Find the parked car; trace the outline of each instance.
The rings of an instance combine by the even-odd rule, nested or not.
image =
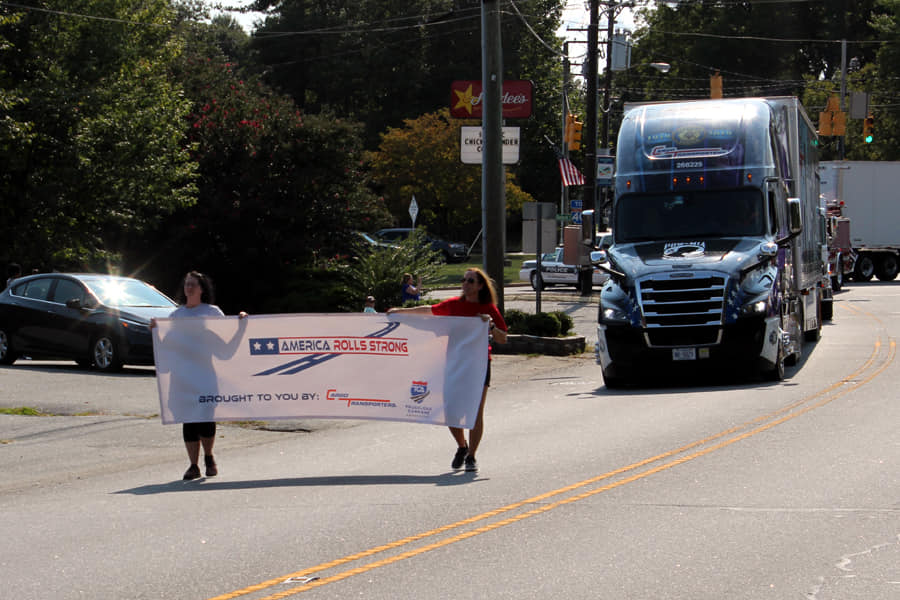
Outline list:
[[[578,266],[565,264],[563,260],[563,247],[557,247],[554,252],[545,253],[541,255],[541,271],[537,272],[537,260],[527,260],[523,262],[519,276],[520,280],[529,281],[533,289],[537,291],[553,285],[562,285],[578,287]],[[595,267],[592,276],[593,285],[599,286],[606,282],[609,277],[608,273]],[[606,261],[606,252],[602,250],[591,251],[591,261],[595,263],[601,263]]]
[[[154,361],[149,323],[151,318],[168,316],[177,306],[175,302],[148,284],[137,279],[109,275],[48,273],[19,278],[0,294],[0,364],[12,364],[23,354],[35,358],[65,358],[74,360],[83,367],[94,367],[102,371],[116,371],[126,364],[152,365]]]
[[[381,248],[396,248],[399,247],[395,244],[382,241],[376,238],[374,235],[359,231],[353,232],[360,237],[360,242],[373,246]]]
[[[425,240],[429,243],[432,250],[440,253],[442,259],[446,262],[461,262],[467,259],[468,255],[467,245],[461,243],[449,242],[425,232]],[[411,228],[387,228],[375,232],[375,237],[387,243],[397,243],[406,240],[411,234],[415,230]]]

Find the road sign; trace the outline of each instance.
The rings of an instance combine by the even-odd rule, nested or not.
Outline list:
[[[412,219],[412,226],[414,229],[418,211],[418,207],[417,202],[413,194],[409,209],[409,213]]]
[[[611,185],[613,181],[614,167],[614,157],[608,156],[597,156],[597,185]]]
[[[482,164],[482,149],[483,145],[482,132],[482,127],[462,126],[461,131],[461,161],[466,164]],[[516,164],[519,158],[520,127],[502,127],[503,142],[502,153],[502,164]]]

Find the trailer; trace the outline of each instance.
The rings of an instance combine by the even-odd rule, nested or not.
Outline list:
[[[626,112],[618,137],[612,218],[614,238],[603,267],[612,275],[602,288],[599,306],[597,357],[607,387],[615,387],[658,367],[743,370],[759,373],[772,381],[785,378],[784,366],[799,361],[803,341],[819,340],[823,315],[832,313],[826,266],[825,211],[819,196],[816,131],[796,97],[774,97],[639,104]]]
[[[849,245],[854,259],[851,272],[853,281],[866,282],[875,277],[882,281],[890,281],[896,278],[900,269],[900,204],[896,200],[900,182],[900,162],[854,161],[827,161],[820,164],[820,174],[822,195],[829,207],[839,208],[843,226],[849,228]]]

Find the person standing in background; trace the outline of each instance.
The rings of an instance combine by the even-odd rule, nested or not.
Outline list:
[[[401,284],[401,303],[405,303],[408,301],[419,301],[421,293],[421,277],[417,278],[416,285],[413,285],[413,276],[409,273],[404,273]]]

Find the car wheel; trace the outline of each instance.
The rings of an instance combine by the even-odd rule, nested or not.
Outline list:
[[[536,271],[533,271],[530,276],[530,280],[533,290],[538,291],[543,290],[545,286],[543,279],[540,273]]]
[[[9,365],[14,363],[18,356],[14,349],[9,332],[4,328],[0,328],[0,364],[4,364]]]
[[[108,333],[104,333],[94,339],[91,346],[93,363],[98,370],[105,372],[112,372],[121,369],[122,363],[118,345],[112,336]]]

